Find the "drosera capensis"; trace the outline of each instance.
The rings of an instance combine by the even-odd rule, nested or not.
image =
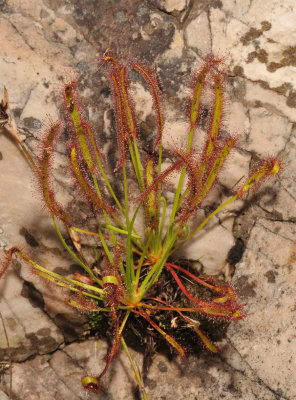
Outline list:
[[[129,67],[115,59],[111,53],[105,53],[102,61],[107,65],[113,95],[118,147],[118,159],[114,173],[122,183],[122,198],[117,195],[107,174],[106,161],[98,145],[95,133],[80,109],[76,88],[73,82],[66,83],[63,93],[67,117],[65,122],[72,132],[69,144],[69,162],[75,183],[93,210],[100,215],[101,221],[96,230],[90,231],[86,226],[78,226],[61,204],[57,202],[54,190],[51,184],[52,158],[61,130],[61,121],[53,123],[47,132],[38,161],[31,156],[23,143],[19,140],[16,129],[9,118],[8,97],[5,88],[1,109],[5,118],[1,123],[14,137],[33,169],[39,182],[44,201],[52,219],[57,235],[67,251],[85,272],[76,272],[72,278],[56,273],[40,265],[17,247],[11,247],[1,267],[0,277],[4,274],[15,255],[30,265],[35,274],[63,288],[68,293],[64,302],[78,311],[89,314],[108,315],[113,329],[113,342],[106,359],[106,366],[96,375],[86,375],[80,380],[84,388],[98,394],[102,387],[102,379],[122,346],[127,355],[143,399],[148,399],[140,371],[132,357],[125,339],[125,329],[132,315],[141,318],[161,336],[183,359],[186,355],[186,349],[155,318],[156,313],[170,313],[173,327],[176,316],[194,333],[208,351],[216,353],[220,350],[200,327],[199,317],[231,322],[242,319],[245,315],[235,290],[231,284],[219,281],[214,277],[201,277],[186,268],[172,262],[171,257],[174,252],[194,237],[215,215],[237,199],[243,196],[267,178],[278,174],[282,166],[276,157],[263,161],[235,191],[233,195],[209,214],[198,226],[191,230],[189,222],[199,209],[213,186],[236,142],[236,137],[221,135],[222,119],[224,103],[223,74],[220,70],[220,61],[211,56],[207,57],[193,80],[189,114],[187,142],[184,148],[174,149],[175,161],[164,170],[162,165],[164,118],[162,107],[162,98],[158,76],[139,63],[131,63]],[[141,150],[136,114],[130,88],[129,68],[140,75],[143,82],[150,91],[157,123],[152,157]],[[193,147],[193,139],[198,133],[204,93],[209,81],[211,85],[213,102],[210,121],[207,125],[207,137],[201,151],[197,152]],[[175,285],[186,301],[184,306],[165,299],[157,292],[158,284],[164,273],[170,277],[169,282]],[[87,262],[80,239],[83,235],[92,237],[103,252],[103,260],[97,263],[95,268]],[[174,173],[179,177],[172,205],[168,207],[165,195],[166,179]],[[209,291],[210,296],[199,298],[188,289],[188,282]],[[128,172],[133,171],[138,193],[131,196],[128,185]],[[62,233],[61,225],[65,226],[72,241],[72,246]],[[137,219],[142,219],[143,233],[136,232]]]

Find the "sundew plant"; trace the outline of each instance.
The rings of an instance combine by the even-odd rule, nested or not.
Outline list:
[[[100,216],[101,222],[93,232],[84,226],[77,226],[65,208],[57,202],[51,178],[53,153],[61,131],[62,122],[53,123],[47,131],[39,157],[34,160],[19,139],[15,127],[10,121],[6,89],[1,105],[2,123],[11,133],[21,148],[37,176],[44,201],[51,217],[58,236],[67,251],[84,272],[78,271],[70,278],[53,272],[30,258],[22,249],[13,246],[2,264],[0,276],[7,270],[13,256],[17,256],[30,265],[35,274],[63,288],[67,294],[64,302],[79,312],[109,316],[113,331],[112,345],[106,358],[106,366],[95,375],[84,376],[81,380],[83,387],[93,392],[101,392],[103,378],[121,346],[127,354],[143,399],[148,399],[139,369],[135,363],[126,344],[125,331],[128,321],[133,316],[144,319],[183,359],[186,355],[184,346],[164,329],[155,317],[156,313],[170,313],[172,319],[177,317],[211,353],[218,353],[218,348],[200,327],[199,316],[228,322],[243,319],[244,313],[233,287],[212,277],[199,277],[186,268],[172,262],[172,254],[191,239],[219,212],[237,199],[241,198],[263,180],[279,172],[280,164],[274,157],[260,163],[238,188],[231,197],[208,215],[198,226],[191,230],[190,223],[208,195],[236,141],[233,137],[220,134],[224,101],[223,84],[223,74],[220,70],[220,61],[208,56],[192,80],[192,92],[188,109],[188,133],[186,146],[173,150],[174,162],[164,170],[162,161],[164,121],[161,92],[157,75],[138,63],[123,65],[110,54],[104,54],[103,61],[108,68],[113,95],[118,147],[118,161],[114,172],[117,182],[122,182],[122,197],[112,188],[112,179],[107,174],[106,161],[96,139],[97,134],[83,116],[73,81],[66,84],[63,92],[67,117],[66,123],[72,132],[69,144],[69,162],[75,183],[91,206]],[[152,155],[148,156],[141,148],[137,126],[135,109],[130,90],[129,68],[139,74],[144,83],[150,90],[157,122]],[[193,147],[193,137],[199,134],[199,124],[202,107],[202,97],[209,82],[213,100],[210,120],[207,125],[207,137],[198,152]],[[157,291],[158,284],[164,273],[170,276],[169,283],[174,284],[186,301],[187,307],[163,299]],[[80,239],[83,234],[96,240],[104,255],[103,260],[96,263],[95,268],[86,262],[85,251]],[[165,195],[166,181],[172,175],[179,177],[172,205],[168,206]],[[211,295],[200,299],[188,287],[188,281],[206,290]],[[139,193],[130,193],[127,176],[133,170]],[[142,218],[143,233],[138,232],[136,221]],[[65,226],[72,243],[62,233],[61,224]]]

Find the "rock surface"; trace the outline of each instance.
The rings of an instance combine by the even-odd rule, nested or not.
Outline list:
[[[223,273],[229,278],[235,268],[234,283],[246,304],[247,317],[238,323],[230,325],[218,356],[191,355],[182,363],[178,360],[169,361],[163,354],[155,354],[146,384],[149,397],[154,400],[195,399],[296,400],[295,328],[296,198],[296,60],[295,2],[291,0],[244,0],[239,2],[232,0],[191,1],[159,0],[152,1],[128,0],[124,2],[85,0],[7,0],[0,2],[0,85],[7,87],[11,106],[21,136],[30,151],[38,152],[42,135],[51,120],[57,120],[63,100],[58,94],[65,81],[75,78],[87,117],[100,135],[99,140],[114,169],[115,161],[113,145],[114,123],[110,111],[112,102],[106,70],[101,65],[99,57],[108,49],[123,57],[143,60],[157,69],[163,85],[166,109],[165,144],[165,164],[170,162],[170,151],[178,144],[184,144],[188,128],[185,103],[189,93],[190,74],[198,68],[207,53],[225,58],[227,100],[225,106],[224,131],[237,135],[238,145],[204,208],[204,212],[213,204],[226,200],[237,181],[247,176],[259,159],[279,155],[284,167],[281,177],[271,183],[267,182],[257,195],[232,205],[216,217],[196,242],[189,246],[181,255],[194,260],[200,258],[200,267],[207,273]],[[101,340],[97,347],[93,340],[78,342],[87,329],[85,318],[77,315],[61,303],[63,293],[42,283],[18,260],[0,282],[0,309],[5,322],[13,357],[13,400],[90,399],[98,397],[80,390],[80,377],[87,373],[100,371],[108,345]],[[48,215],[42,206],[39,193],[29,167],[5,131],[0,130],[0,255],[2,260],[10,247],[16,245],[26,249],[40,264],[71,275],[76,268],[58,242]],[[110,399],[124,398],[132,400],[138,397],[126,357],[121,353],[106,378],[101,398]],[[67,167],[65,147],[59,144],[54,171],[58,200],[79,213],[79,218],[86,218],[82,203],[76,206]],[[151,101],[141,81],[133,83],[141,122],[138,128],[151,148],[151,132],[155,125]],[[9,376],[4,370],[7,361],[6,340],[1,326],[0,333],[0,360],[3,367],[0,391],[0,400],[8,400]],[[140,353],[133,353],[139,366],[143,363]],[[196,145],[202,136],[201,132],[196,138]]]

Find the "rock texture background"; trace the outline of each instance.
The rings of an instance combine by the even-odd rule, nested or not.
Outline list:
[[[208,53],[225,58],[227,99],[224,129],[239,136],[239,144],[206,207],[228,197],[235,182],[248,174],[253,165],[261,158],[277,154],[285,166],[280,178],[265,184],[257,195],[231,207],[219,215],[182,256],[195,259],[203,255],[200,266],[208,273],[223,273],[228,278],[234,273],[234,282],[246,304],[247,318],[229,328],[218,356],[191,356],[183,363],[169,362],[165,356],[156,353],[147,382],[147,390],[152,400],[204,399],[287,400],[296,399],[296,303],[295,183],[296,173],[296,8],[294,0],[200,0],[128,0],[124,1],[108,0],[1,0],[0,5],[0,86],[7,86],[13,112],[21,134],[27,146],[35,153],[48,121],[58,118],[62,102],[59,91],[64,81],[75,78],[89,119],[98,133],[100,142],[110,159],[114,160],[111,143],[114,132],[107,72],[100,62],[100,55],[109,49],[122,57],[139,59],[156,68],[163,84],[166,107],[166,150],[170,149],[173,143],[183,143],[187,125],[184,106],[190,84],[190,75]],[[87,328],[85,320],[60,304],[61,292],[55,292],[36,280],[24,265],[14,261],[13,266],[0,283],[0,309],[6,324],[15,363],[13,367],[13,400],[89,399],[98,397],[81,391],[79,378],[84,374],[100,370],[107,346],[103,341],[97,346],[93,340],[78,342]],[[23,246],[42,264],[70,274],[75,270],[57,240],[47,214],[43,209],[30,169],[6,133],[0,131],[0,247],[1,257],[13,245]],[[100,398],[113,399],[138,399],[133,379],[125,355],[120,355],[105,381],[105,389]],[[67,177],[67,161],[64,147],[59,146],[54,172],[59,198],[84,218],[83,206],[75,208],[71,182]],[[138,128],[149,144],[151,132],[155,124],[147,91],[138,80],[133,85],[141,121]],[[0,389],[0,400],[8,399],[9,384],[8,373],[3,370]],[[7,355],[5,337],[0,327],[0,358],[4,370]],[[136,360],[141,365],[141,355],[135,353]]]

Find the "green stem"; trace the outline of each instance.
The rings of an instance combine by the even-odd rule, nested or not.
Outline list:
[[[141,188],[141,181],[140,174],[138,166],[136,159],[136,157],[133,148],[132,144],[129,140],[129,150],[132,162],[135,172],[138,184],[140,188],[140,191],[142,191]]]
[[[92,177],[95,187],[95,188],[100,199],[101,199],[101,194],[96,177],[93,173],[92,176]],[[109,228],[110,237],[111,235],[112,242],[115,247],[116,244],[116,239],[114,234],[112,230],[110,229]],[[110,225],[110,220],[108,215],[106,211],[106,210],[103,209],[103,213],[107,224]]]
[[[151,269],[142,283],[139,289],[138,294],[139,299],[142,299],[144,296],[153,285],[158,278],[162,271],[165,263],[176,240],[178,233],[179,232],[173,232],[167,239],[162,252],[161,256],[156,262]]]
[[[124,328],[129,316],[131,312],[129,309],[126,313],[124,318],[119,329],[118,333],[120,336]]]
[[[81,287],[87,290],[95,291],[101,295],[105,294],[104,293],[103,289],[98,288],[92,285],[87,284],[61,275],[47,269],[34,262],[33,260],[28,259],[27,261],[35,268],[43,273],[47,274],[48,275],[59,280],[63,283],[64,283],[64,281],[74,285],[77,286]],[[20,252],[18,254],[21,256]],[[102,286],[102,285],[103,284],[99,285]]]
[[[183,167],[180,176],[177,188],[175,195],[173,206],[169,222],[169,226],[173,223],[174,219],[179,207],[180,206],[179,201],[180,196],[185,175],[186,169],[184,165]],[[186,154],[188,154],[191,148],[194,131],[194,126],[192,125],[189,132],[188,141],[186,150]]]
[[[162,153],[162,139],[159,145],[158,160],[158,170],[157,172],[159,177],[161,175],[161,171]],[[161,191],[161,180],[158,185],[158,189],[157,194],[158,197],[157,202],[158,202],[157,207],[158,211],[160,211]]]
[[[100,285],[101,285],[100,281],[98,279],[93,273],[89,267],[81,261],[79,257],[71,250],[65,241],[61,233],[56,220],[54,214],[51,214],[56,231],[63,245],[67,251],[73,258],[89,275]]]
[[[163,202],[162,218],[161,219],[160,227],[159,231],[160,243],[162,242],[163,229],[165,221],[166,213],[166,207],[167,207],[166,203],[166,199],[163,197],[161,197],[161,199]]]
[[[136,281],[136,287],[137,289],[140,278],[140,274],[144,259],[147,257],[147,252],[150,245],[150,243],[153,237],[153,231],[150,231],[146,244],[144,248],[140,259],[138,264],[135,281]]]
[[[90,293],[77,288],[66,283],[61,279],[60,280],[54,277],[50,274],[46,272],[42,272],[36,267],[37,270],[36,273],[37,274],[48,280],[52,282],[57,286],[59,286],[67,289],[71,291],[81,293],[86,296],[93,298],[100,301],[104,301],[104,298]],[[94,287],[90,290],[92,290],[99,289]],[[100,308],[99,311],[104,311],[104,309]]]
[[[109,191],[117,205],[121,212],[124,217],[125,215],[125,214],[124,210],[119,201],[110,184],[105,172],[104,171],[100,160],[98,156],[97,158],[98,166],[107,187],[108,187]]]
[[[108,259],[111,265],[112,263],[113,265],[113,258],[106,243],[101,230],[101,226],[100,224],[98,231],[99,229],[99,234],[101,242]]]
[[[132,368],[134,372],[136,381],[140,389],[142,397],[143,400],[148,400],[147,394],[145,390],[141,375],[139,369],[136,364],[131,355],[125,341],[123,337],[121,335],[121,342],[124,349],[130,362]]]
[[[140,181],[139,184],[141,192],[143,192],[145,188],[144,178],[142,169],[142,165],[140,159],[140,157],[138,149],[136,137],[134,135],[133,140],[133,144],[135,152],[135,157],[138,168]]]
[[[118,199],[111,186],[107,176],[103,168],[101,161],[100,156],[98,152],[95,140],[91,129],[87,126],[86,125],[86,129],[88,133],[96,158],[97,163],[102,176],[107,187],[109,191],[117,205],[124,217],[124,211]]]
[[[128,233],[126,245],[126,276],[124,277],[126,281],[127,285],[127,289],[130,294],[134,292],[135,288],[135,279],[134,264],[133,260],[132,241],[132,232],[134,223],[139,210],[142,204],[142,202],[140,202],[137,207],[137,208],[129,225],[128,229]]]
[[[124,162],[123,168],[124,186],[124,196],[125,206],[125,210],[126,226],[130,225],[129,224],[129,216],[128,199],[128,195],[127,180],[125,164]]]

